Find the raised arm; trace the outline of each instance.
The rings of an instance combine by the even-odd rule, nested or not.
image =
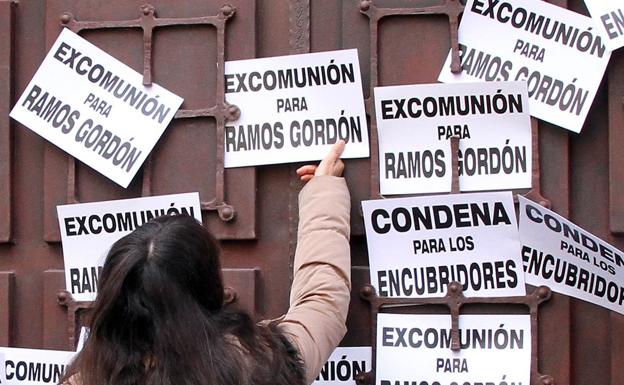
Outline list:
[[[279,326],[282,331],[297,347],[304,362],[306,380],[309,384],[315,379],[321,368],[346,332],[345,324],[350,300],[350,199],[348,190],[344,179],[340,177],[343,167],[339,158],[345,143],[338,143],[318,166],[305,166],[297,171],[303,180],[310,180],[299,195],[299,213],[298,242],[295,256],[294,271],[294,279],[292,284],[289,309]]]

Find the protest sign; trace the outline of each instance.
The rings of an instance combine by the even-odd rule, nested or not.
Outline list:
[[[531,187],[531,127],[526,86],[523,82],[492,82],[486,83],[433,84],[380,87],[375,88],[375,107],[378,132],[380,188],[381,194],[399,194],[445,192],[451,191],[452,161],[449,140],[453,135],[459,137],[459,186],[462,191],[513,189]]]
[[[226,102],[239,106],[241,114],[237,121],[227,123],[225,130],[225,167],[234,167],[316,160],[321,160],[329,147],[340,138],[347,142],[342,158],[369,157],[369,150],[367,122],[364,107],[359,63],[356,49],[225,62]]]
[[[3,367],[5,375],[4,385],[54,385],[58,384],[67,366],[71,361],[75,354],[75,352],[48,350],[30,349],[12,348],[0,347],[0,354],[4,355]]]
[[[201,222],[201,211],[198,193],[188,193],[140,198],[57,206],[57,210],[61,234],[64,261],[66,288],[77,301],[91,301],[95,299],[97,292],[97,285],[104,258],[108,250],[113,243],[151,219],[163,215],[175,215],[183,213],[194,217]]]
[[[578,133],[582,127],[608,63],[610,56],[599,34],[595,33],[593,21],[587,17],[540,0],[511,0],[501,1],[467,0],[458,33],[462,72],[458,74],[450,73],[450,53],[437,80],[444,82],[491,81],[527,81],[531,115]]]
[[[519,197],[520,201],[520,215],[519,228],[526,283],[537,286],[542,285],[548,286],[554,291],[590,302],[624,315],[624,253],[611,245],[555,213],[523,197]]]
[[[371,282],[380,297],[438,297],[446,295],[448,283],[455,281],[463,285],[464,294],[468,296],[502,296],[525,295],[524,279],[521,268],[520,249],[512,192],[493,192],[489,193],[473,193],[362,201],[368,248]]]
[[[371,370],[371,346],[366,347],[337,347],[332,353],[328,360],[323,366],[319,375],[313,383],[315,385],[356,385],[356,375],[367,372]]]
[[[12,110],[10,116],[49,141],[123,187],[127,187],[158,140],[182,102],[181,98],[156,84],[144,86],[140,74],[68,29],[63,29],[39,68]]]
[[[602,38],[607,48],[612,51],[624,45],[624,0],[585,0],[585,3],[598,29],[602,35]]]
[[[0,384],[6,384],[5,371],[5,358],[4,353],[0,351]]]
[[[529,315],[459,315],[459,337],[461,350],[455,353],[451,349],[451,317],[447,315],[411,315],[380,313],[377,317],[376,385],[417,384],[423,385],[496,384],[530,384],[531,346],[531,327]]]

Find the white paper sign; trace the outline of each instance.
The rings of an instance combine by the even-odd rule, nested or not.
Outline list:
[[[81,327],[80,333],[78,341],[76,348],[76,352],[80,352],[83,348],[89,336],[90,332],[90,328],[86,327],[82,326],[84,327]]]
[[[531,129],[526,84],[522,82],[492,82],[486,83],[431,84],[384,87],[375,88],[375,105],[379,144],[380,189],[382,194],[400,194],[446,192],[451,191],[452,161],[449,138],[455,136],[460,137],[459,170],[459,186],[462,191],[499,190],[531,187]]]
[[[142,75],[69,30],[64,28],[31,81],[9,115],[57,146],[123,187],[127,187],[158,140],[182,102],[181,98],[154,83],[148,87],[142,85]]]
[[[608,49],[614,50],[624,45],[624,0],[585,0],[585,3],[598,29],[602,34],[603,40]]]
[[[5,371],[5,356],[3,352],[0,352],[0,384],[6,384]]]
[[[194,217],[201,222],[201,212],[198,192],[140,198],[58,206],[57,207],[64,259],[66,288],[77,301],[93,301],[97,293],[97,284],[99,276],[106,254],[113,243],[151,219],[163,215],[173,215],[183,213]]]
[[[541,0],[511,0],[501,1],[467,0],[459,30],[460,53],[463,72],[457,75],[450,73],[450,52],[438,79],[443,82],[506,81],[527,81],[531,115],[578,133],[582,127],[608,63],[610,56],[599,33],[595,32],[593,21],[589,18]]]
[[[514,206],[511,192],[459,194],[363,201],[362,205],[368,246],[371,282],[380,297],[438,297],[446,295],[448,283],[455,281],[462,283],[465,296],[504,296],[525,295],[524,279],[521,268],[520,247]]]
[[[377,321],[376,385],[415,384],[436,384],[440,385],[463,384],[498,384],[503,383],[530,384],[531,344],[530,315],[459,315],[459,327],[461,350],[457,352],[451,351],[451,317],[447,315],[406,315],[379,313]]]
[[[364,373],[371,370],[371,346],[366,347],[337,347],[332,353],[327,362],[323,366],[319,375],[313,383],[315,385],[356,385],[356,376],[360,373]]]
[[[537,286],[546,284],[554,291],[590,302],[624,315],[624,253],[608,243],[595,236],[555,213],[527,199],[520,197],[520,219],[519,226],[526,283]]]
[[[227,122],[225,130],[225,167],[231,167],[319,160],[323,158],[329,147],[339,139],[344,139],[347,143],[342,158],[369,157],[369,150],[367,122],[364,107],[360,71],[357,49],[225,62],[226,102],[238,106],[241,112],[240,118],[234,122]]]
[[[6,381],[2,385],[53,385],[58,384],[60,379],[64,373],[67,366],[71,361],[75,354],[75,352],[49,350],[10,348],[0,347],[0,354],[4,354],[5,361],[3,367],[5,371]]]

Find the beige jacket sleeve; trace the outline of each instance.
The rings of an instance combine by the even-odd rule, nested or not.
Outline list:
[[[331,176],[317,176],[308,182],[299,194],[299,212],[298,241],[294,263],[294,278],[291,290],[289,310],[278,326],[284,334],[298,348],[304,363],[306,380],[308,384],[313,382],[331,353],[342,339],[347,330],[345,325],[350,299],[350,248],[349,244],[350,228],[350,199],[348,190],[344,179]]]

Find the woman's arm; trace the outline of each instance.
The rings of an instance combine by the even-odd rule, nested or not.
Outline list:
[[[304,178],[305,172],[298,172],[303,180],[310,180],[299,195],[299,216],[298,240],[294,265],[294,278],[291,290],[290,308],[279,325],[280,330],[297,346],[304,363],[306,380],[309,384],[315,379],[321,368],[346,332],[345,324],[350,298],[350,248],[349,243],[350,221],[350,199],[348,190],[344,179],[338,177],[342,172],[342,162],[338,159],[345,143],[338,143],[318,167],[313,166],[315,177]]]

